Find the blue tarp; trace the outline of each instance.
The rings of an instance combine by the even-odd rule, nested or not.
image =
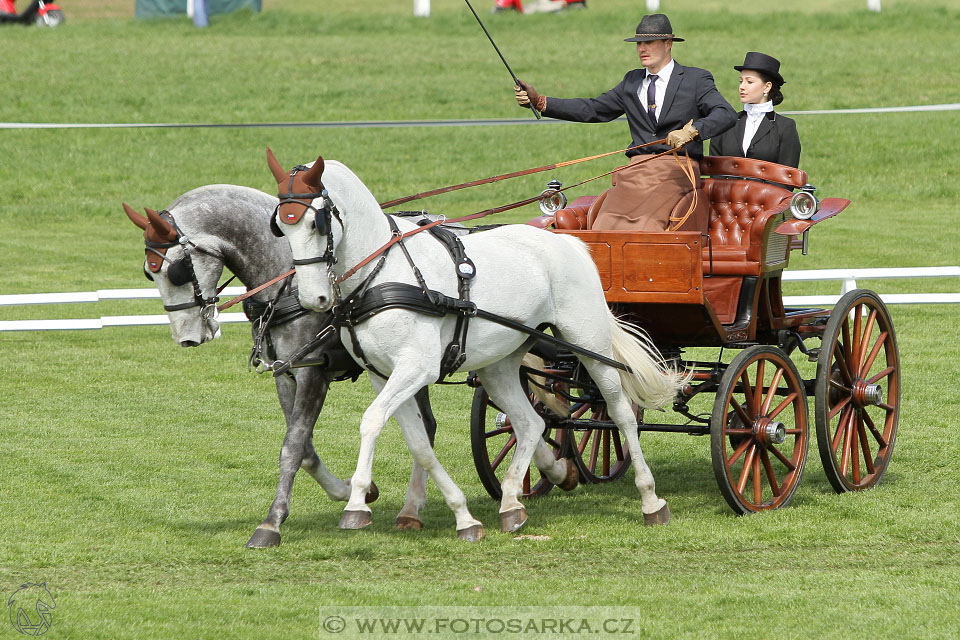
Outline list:
[[[135,17],[139,19],[185,15],[187,8],[187,0],[136,0],[135,7]],[[228,13],[246,8],[260,13],[262,0],[206,0],[207,13],[210,15]]]

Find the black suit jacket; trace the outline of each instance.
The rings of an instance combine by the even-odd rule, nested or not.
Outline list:
[[[747,118],[746,111],[741,111],[734,127],[710,140],[710,155],[744,157],[758,159],[794,167],[798,167],[801,150],[801,145],[794,120],[772,112],[766,113],[746,152],[746,156],[743,152],[742,143]]]
[[[638,90],[648,71],[642,68],[629,71],[617,86],[595,98],[581,98],[567,99],[548,97],[543,115],[553,118],[578,122],[608,122],[625,114],[633,140],[633,146],[664,138],[671,131],[682,128],[691,119],[700,136],[683,149],[693,158],[699,160],[703,154],[703,140],[713,137],[732,127],[736,119],[735,111],[716,89],[713,77],[707,70],[675,64],[667,87],[659,121],[653,123],[638,95]],[[627,152],[627,156],[665,151],[669,149],[665,144]]]

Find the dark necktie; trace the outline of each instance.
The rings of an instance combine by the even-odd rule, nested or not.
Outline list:
[[[655,75],[650,75],[647,93],[647,101],[648,113],[652,121],[655,123],[657,122],[656,111],[656,82],[659,76]]]

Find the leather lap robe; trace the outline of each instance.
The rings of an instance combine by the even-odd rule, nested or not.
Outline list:
[[[631,158],[629,166],[617,173],[615,185],[608,191],[593,220],[589,221],[589,229],[598,230],[665,231],[670,227],[670,217],[680,200],[692,191],[690,178],[684,173],[680,165],[672,155],[652,159],[646,155],[639,155]],[[701,178],[697,176],[696,188],[702,188]]]

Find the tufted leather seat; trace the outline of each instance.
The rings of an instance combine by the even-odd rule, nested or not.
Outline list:
[[[795,168],[744,158],[708,156],[702,159],[700,165],[701,175],[712,176],[704,179],[700,199],[710,203],[709,222],[704,225],[704,216],[694,214],[680,230],[702,230],[709,233],[712,246],[704,249],[704,272],[719,275],[760,275],[762,238],[766,221],[789,205],[793,188],[806,184],[807,174]],[[555,228],[575,230],[589,229],[606,195],[606,191],[596,197],[581,197],[555,215]],[[677,210],[684,214],[689,203],[689,198],[677,204]],[[768,182],[776,182],[785,186],[778,186]],[[709,259],[712,251],[712,266]]]
[[[703,248],[703,273],[713,276],[703,280],[704,292],[720,321],[727,325],[735,320],[744,276],[761,276],[761,271],[764,233],[769,219],[788,207],[794,189],[806,185],[807,173],[794,168],[746,158],[707,156],[700,161],[700,173],[704,177],[700,203],[709,203],[709,223],[705,205],[700,207],[680,229],[685,231],[700,230],[709,234],[710,243]],[[575,230],[588,229],[606,195],[606,191],[598,197],[581,197],[555,215],[555,228]],[[685,198],[674,211],[681,215],[686,212],[689,202]]]

